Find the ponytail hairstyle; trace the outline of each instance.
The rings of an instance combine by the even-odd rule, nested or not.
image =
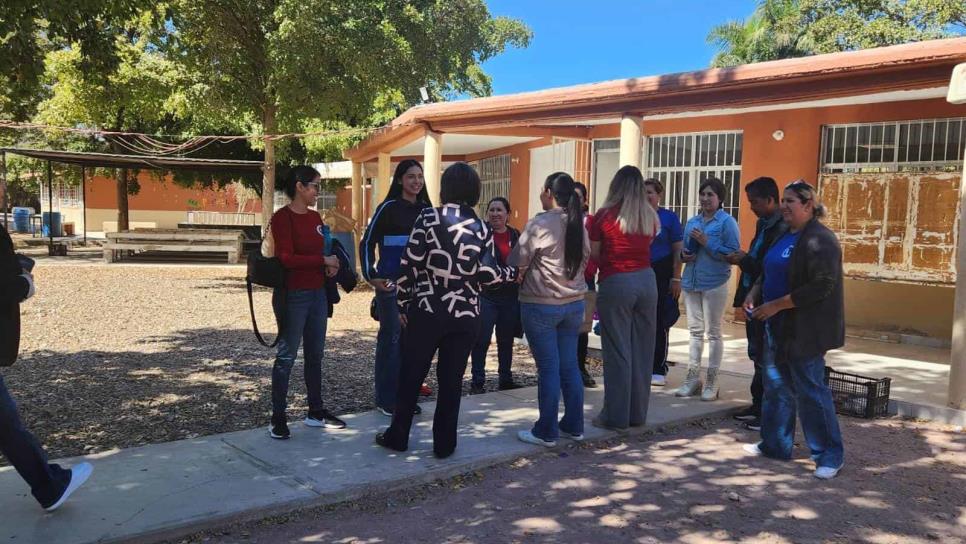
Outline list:
[[[294,200],[297,189],[297,183],[301,183],[307,185],[316,179],[321,177],[320,173],[313,167],[306,165],[301,165],[293,168],[285,179],[282,189],[286,195],[290,200]]]
[[[578,274],[584,258],[583,249],[584,235],[583,214],[581,197],[575,189],[575,182],[569,174],[562,172],[556,172],[547,177],[543,188],[550,191],[556,204],[565,209],[567,215],[565,234],[565,259],[566,272],[570,279],[574,279]]]
[[[399,162],[396,168],[387,194],[383,201],[384,202],[395,199],[401,199],[403,194],[402,180],[408,170],[413,167],[417,167],[422,171],[422,166],[417,160],[411,159],[407,159]],[[430,205],[431,203],[425,182],[417,197],[417,201]]]
[[[627,234],[639,234],[647,236],[655,236],[658,219],[656,210],[651,206],[647,198],[645,181],[641,172],[636,166],[626,165],[618,170],[611,182],[603,208],[612,209],[617,213],[618,224],[622,233]]]

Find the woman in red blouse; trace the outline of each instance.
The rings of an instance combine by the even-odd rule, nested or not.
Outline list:
[[[276,289],[273,295],[273,305],[280,327],[277,354],[272,371],[272,417],[269,432],[273,439],[287,439],[290,435],[286,417],[287,397],[289,381],[300,343],[304,343],[304,370],[309,410],[303,424],[311,427],[344,428],[346,423],[323,408],[321,366],[325,340],[328,313],[325,281],[338,273],[339,261],[336,256],[328,256],[331,243],[319,212],[308,208],[316,204],[321,180],[320,173],[308,166],[295,167],[283,190],[292,202],[274,213],[269,227],[274,241],[275,255],[281,262],[286,272],[286,289]]]
[[[643,426],[646,419],[654,351],[657,298],[656,276],[650,266],[650,244],[660,228],[657,212],[648,202],[643,176],[638,168],[624,165],[617,173],[611,183],[605,203],[595,215],[589,233],[592,255],[599,265],[598,310],[600,315],[605,394],[602,410],[594,422],[597,426],[613,429],[625,429],[630,426]]]

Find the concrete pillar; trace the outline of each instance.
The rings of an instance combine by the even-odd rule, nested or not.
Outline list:
[[[631,165],[641,168],[642,150],[642,116],[626,115],[622,116],[620,124],[620,148],[619,155],[620,167]]]
[[[363,163],[352,161],[352,168],[351,193],[351,207],[352,219],[356,221],[357,229],[364,227],[364,207],[363,200],[364,196],[363,185]]]
[[[442,155],[442,134],[427,130],[425,134],[424,149],[424,158],[423,163],[425,183],[430,198],[433,205],[440,205],[440,186]]]
[[[960,185],[959,222],[954,312],[947,405],[955,409],[966,410],[966,156],[964,156],[963,169]],[[956,66],[953,70],[946,100],[953,104],[966,104],[966,62]]]
[[[391,157],[389,153],[379,153],[378,158],[378,166],[377,179],[374,185],[373,190],[376,202],[381,202],[385,196],[390,186],[392,180]]]

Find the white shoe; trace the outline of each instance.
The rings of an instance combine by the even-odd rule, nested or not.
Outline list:
[[[707,372],[706,379],[701,395],[701,401],[713,401],[718,399],[719,392],[719,388],[717,384],[717,380],[718,368],[709,368]]]
[[[652,379],[651,386],[658,386],[662,387],[666,385],[666,376],[659,374],[653,374]]]
[[[819,479],[828,480],[835,478],[843,466],[841,464],[838,468],[828,467],[817,467],[814,472],[814,476]]]
[[[44,509],[48,512],[52,512],[60,507],[70,496],[76,490],[89,478],[93,470],[93,466],[90,463],[84,462],[78,464],[71,468],[71,478],[66,488],[58,500],[50,506]]]
[[[519,431],[517,435],[519,440],[528,443],[542,446],[550,448],[556,446],[556,441],[547,441],[533,435],[531,431],[526,430],[524,431]]]
[[[759,447],[759,443],[754,443],[750,444],[744,444],[742,447],[743,450],[748,453],[757,456],[763,456],[763,454]]]
[[[584,441],[584,434],[572,434],[565,431],[561,429],[558,433],[563,437],[578,442]]]

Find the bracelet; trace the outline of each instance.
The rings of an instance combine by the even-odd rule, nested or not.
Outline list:
[[[679,278],[671,278],[671,280],[670,281],[674,283],[680,283],[681,281],[681,279]]]

